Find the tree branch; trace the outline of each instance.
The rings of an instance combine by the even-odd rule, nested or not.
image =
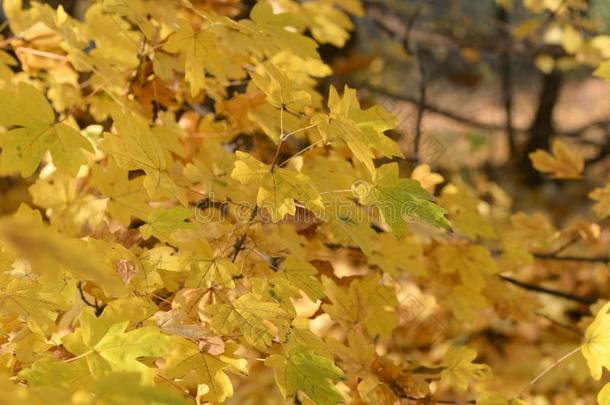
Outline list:
[[[560,256],[556,254],[552,253],[550,254],[532,254],[536,259],[545,260],[568,261],[579,261],[584,262],[599,263],[610,264],[610,257],[604,256],[585,257],[577,256]]]
[[[424,106],[427,111],[433,113],[443,116],[459,123],[475,127],[492,131],[497,131],[505,129],[503,125],[483,122],[442,108],[428,102],[426,102]],[[384,96],[393,98],[397,100],[406,102],[411,104],[418,105],[419,100],[413,97],[393,92],[384,88],[366,83],[354,83],[358,86],[365,88],[370,91]],[[523,129],[516,129],[514,131],[525,132]]]
[[[95,302],[90,302],[86,297],[83,290],[82,285],[82,281],[77,282],[77,288],[79,292],[81,299],[86,305],[91,307],[95,309],[95,315],[99,317],[102,313],[106,305],[105,304],[99,305]]]
[[[510,277],[509,276],[499,275],[498,277],[502,280],[526,290],[542,293],[558,297],[580,303],[586,305],[591,305],[597,301],[597,299],[590,297],[585,297],[561,291],[559,291],[539,286],[539,285],[523,282]]]

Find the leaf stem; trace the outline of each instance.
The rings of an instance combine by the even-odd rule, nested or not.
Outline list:
[[[554,368],[570,357],[574,354],[579,350],[580,350],[581,346],[578,346],[572,350],[556,360],[541,372],[533,379],[526,385],[522,388],[517,397],[520,397],[526,392],[540,379]]]
[[[286,159],[278,165],[280,167],[284,165],[292,159],[304,153],[325,140],[321,139],[317,141],[304,148],[293,155]]]
[[[62,362],[66,363],[70,363],[85,357],[93,353],[95,351],[93,350],[89,350],[76,356],[65,360]]]
[[[278,160],[281,148],[285,139],[284,133],[284,129],[283,116],[285,106],[282,103],[280,111],[280,135],[278,144],[273,161],[271,165],[270,172],[273,172],[278,162]]]
[[[284,140],[290,137],[291,136],[303,131],[305,131],[309,129],[311,129],[317,126],[317,124],[311,124],[311,125],[301,128],[300,128],[289,133],[284,135]]]

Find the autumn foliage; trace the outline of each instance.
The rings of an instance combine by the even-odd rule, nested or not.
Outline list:
[[[320,46],[342,49],[365,10],[360,0],[294,0],[226,1],[92,0],[80,18],[42,3],[4,0],[7,23],[0,44],[0,173],[12,183],[3,194],[0,240],[0,404],[187,404],[191,403],[312,404],[475,403],[479,405],[538,404],[610,404],[610,385],[600,383],[610,371],[610,315],[608,266],[610,187],[602,178],[588,190],[588,208],[564,223],[555,223],[543,211],[516,212],[511,195],[481,174],[464,176],[423,163],[396,135],[397,116],[334,77],[330,62],[320,57]],[[610,38],[568,18],[549,23],[548,15],[561,14],[556,4],[582,13],[587,1],[522,1],[539,26],[514,34],[540,36],[550,28],[561,31],[564,56],[610,81]],[[550,149],[528,153],[531,164],[545,178],[560,182],[581,182],[586,175],[584,155],[567,140],[557,138]],[[555,70],[551,56],[538,55],[538,67]],[[351,55],[352,64],[370,65],[375,60]],[[511,1],[499,1],[497,7],[511,11]]]

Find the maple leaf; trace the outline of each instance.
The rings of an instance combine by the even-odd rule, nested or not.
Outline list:
[[[240,331],[246,341],[254,346],[262,348],[268,348],[271,344],[273,336],[269,328],[263,321],[281,322],[286,313],[281,309],[277,303],[262,301],[261,297],[252,293],[248,293],[229,303],[212,304],[207,307],[207,312],[210,317],[210,321],[212,328],[220,334],[225,335]]]
[[[295,31],[303,27],[303,22],[297,15],[290,13],[279,13],[275,14],[271,3],[267,1],[260,1],[251,10],[249,20],[241,20],[235,27],[245,33],[252,38],[245,43],[251,46],[251,49],[263,54],[271,55],[283,50],[289,50],[294,54],[303,58],[313,58],[320,59],[316,50],[318,45],[314,40]]]
[[[591,191],[588,197],[598,202],[592,207],[597,216],[602,219],[610,216],[610,184],[608,184],[602,188],[597,188]]]
[[[296,290],[301,290],[314,302],[324,296],[324,292],[320,281],[315,277],[318,273],[317,269],[307,262],[299,260],[289,255],[284,261],[280,267],[273,276],[272,281],[278,284],[280,289],[282,288]]]
[[[372,107],[366,110],[362,110],[356,96],[356,90],[345,87],[342,99],[335,88],[331,86],[328,103],[330,114],[318,114],[312,118],[312,123],[316,125],[326,143],[337,139],[342,140],[350,149],[356,158],[364,164],[371,174],[375,174],[375,167],[373,161],[374,155],[371,149],[376,149],[385,156],[389,157],[394,156],[403,157],[400,147],[390,138],[384,135],[385,131],[395,128],[397,121],[396,117],[379,106]]]
[[[343,47],[350,35],[349,32],[353,29],[353,25],[349,17],[331,4],[323,1],[312,1],[303,4],[303,13],[308,25],[312,31],[312,35],[321,43],[330,43],[339,48]]]
[[[112,156],[120,167],[129,170],[142,170],[147,174],[142,184],[150,197],[173,196],[185,206],[187,205],[186,198],[183,192],[170,176],[168,170],[168,165],[163,148],[143,117],[132,113],[115,111],[112,116],[117,133],[106,133],[100,149]]]
[[[75,175],[82,164],[86,163],[87,159],[82,150],[93,152],[92,146],[77,130],[66,124],[55,122],[55,113],[44,96],[31,85],[20,82],[15,93],[7,90],[0,90],[0,125],[12,129],[0,135],[0,145],[3,151],[2,160],[3,170],[18,170],[25,177],[30,175],[35,171],[47,150],[51,153],[55,166],[69,174]]]
[[[185,337],[193,341],[201,341],[212,336],[209,330],[205,328],[199,323],[194,323],[190,322],[188,315],[178,307],[165,312],[159,311],[155,313],[157,324],[161,331],[167,334]],[[222,343],[218,345],[221,346],[225,343],[221,341]]]
[[[176,207],[169,209],[155,209],[150,213],[146,224],[142,225],[139,229],[144,239],[147,239],[154,236],[163,241],[171,240],[173,232],[182,229],[194,229],[196,225],[186,220],[192,217],[192,214],[191,210],[180,207]]]
[[[372,274],[364,278],[353,281],[347,290],[335,284],[330,278],[323,276],[322,283],[327,296],[332,304],[323,304],[322,308],[334,319],[344,321],[353,324],[359,323],[365,325],[369,333],[374,336],[388,337],[396,326],[398,321],[395,311],[388,309],[397,306],[396,297],[391,287],[381,284],[381,276],[377,274]]]
[[[281,221],[286,215],[294,215],[296,211],[295,200],[314,212],[323,209],[323,205],[320,195],[313,185],[308,176],[293,170],[275,167],[272,172],[269,166],[257,160],[249,154],[238,151],[236,153],[238,159],[230,176],[244,184],[251,184],[258,187],[257,203],[259,207],[268,211],[273,222]]]
[[[192,403],[181,393],[177,392],[166,387],[157,386],[153,386],[142,384],[138,375],[133,373],[113,373],[103,377],[95,383],[93,391],[95,396],[96,403],[105,404],[123,404],[127,403],[137,405],[146,405],[150,404],[161,405],[188,405]]]
[[[234,276],[239,275],[239,269],[229,258],[215,258],[210,255],[199,256],[198,254],[188,255],[186,259],[190,264],[191,273],[185,282],[185,286],[191,288],[200,288],[221,287],[235,288]]]
[[[349,246],[358,246],[365,254],[370,255],[374,244],[376,234],[370,223],[370,214],[367,208],[360,205],[347,196],[334,192],[338,190],[346,190],[363,175],[367,175],[365,169],[355,167],[341,156],[314,156],[310,160],[308,159],[303,170],[312,180],[315,186],[321,193],[325,210],[323,217],[325,222],[321,224],[321,232],[326,235],[331,243]]]
[[[411,178],[419,182],[421,186],[429,192],[433,193],[435,186],[442,183],[444,179],[440,174],[433,172],[428,164],[420,164],[413,170],[411,174]]]
[[[285,355],[271,355],[265,361],[265,365],[274,369],[275,378],[284,399],[294,397],[298,391],[302,391],[317,404],[324,405],[338,404],[343,398],[330,382],[343,379],[344,375],[343,371],[334,365],[331,359],[314,354],[312,350],[302,346],[293,349]]]
[[[467,285],[474,290],[480,291],[485,285],[485,276],[494,274],[499,271],[498,266],[487,249],[483,246],[471,245],[460,246],[458,245],[440,245],[437,251],[440,269],[441,273],[459,273],[463,285]]]
[[[250,73],[253,82],[266,96],[269,103],[277,108],[283,108],[291,112],[296,113],[302,112],[305,107],[311,103],[311,96],[307,91],[300,89],[272,64],[266,64],[262,73],[254,72]]]
[[[426,274],[423,249],[421,245],[411,236],[407,235],[397,239],[393,234],[385,233],[378,236],[378,242],[377,246],[369,257],[369,263],[380,267],[385,272],[398,279],[403,270],[415,276],[422,276]]]
[[[196,344],[184,339],[175,338],[173,341],[174,347],[170,356],[168,357],[165,371],[167,375],[173,378],[183,378],[187,376],[191,373],[195,373],[198,378],[198,383],[206,386],[208,390],[200,399],[207,402],[220,403],[233,395],[233,387],[227,372],[243,375],[247,375],[247,360],[235,358],[232,352],[236,347],[230,348],[221,355],[215,356],[201,350]]]
[[[145,36],[149,40],[153,38],[155,28],[147,17],[147,4],[141,0],[103,0],[103,5],[102,5],[104,12],[111,13],[115,13],[135,23]]]
[[[108,201],[107,204],[107,210],[113,217],[124,225],[129,225],[132,216],[145,220],[151,211],[151,207],[147,204],[148,196],[143,186],[143,182],[144,178],[141,176],[134,179],[129,179],[127,170],[122,169],[115,163],[114,159],[110,159],[105,171],[98,165],[92,167],[92,185],[96,187]]]
[[[110,285],[115,281],[113,271],[105,265],[103,259],[89,248],[88,243],[78,238],[69,238],[39,224],[35,222],[30,218],[21,218],[17,217],[13,219],[5,219],[0,222],[0,242],[22,257],[28,260],[34,269],[42,274],[51,278],[63,278],[65,269],[72,275],[82,280],[90,280],[105,286]]]
[[[5,274],[0,275],[0,314],[5,317],[16,314],[22,318],[28,325],[31,330],[43,333],[53,330],[55,326],[54,323],[58,315],[58,311],[67,309],[66,303],[62,296],[55,289],[55,284],[50,290],[48,286],[43,286],[40,282],[28,279],[12,278]]]
[[[581,347],[581,351],[586,361],[592,376],[595,380],[600,380],[603,368],[610,370],[610,302],[607,302],[597,313],[592,323],[587,328],[585,332],[584,341]]]
[[[552,155],[547,152],[542,150],[538,150],[529,154],[529,157],[535,169],[541,172],[551,174],[551,177],[561,179],[577,179],[581,177],[584,166],[584,160],[581,154],[560,140],[554,140],[552,147]]]
[[[47,217],[61,231],[70,235],[81,235],[83,227],[95,228],[103,219],[105,201],[96,198],[78,187],[78,180],[73,178],[62,172],[58,171],[43,179],[39,179],[28,189],[32,197],[33,203],[40,207],[45,208]]]
[[[229,79],[236,79],[242,76],[243,72],[241,68],[219,52],[218,45],[218,36],[222,33],[217,33],[215,27],[219,27],[219,25],[205,27],[199,31],[195,31],[187,20],[179,20],[179,29],[171,35],[164,46],[164,50],[173,53],[180,53],[184,59],[185,81],[189,83],[191,96],[195,96],[202,90],[206,89],[206,80],[205,75],[206,71],[212,73],[218,80],[225,81]]]
[[[352,328],[348,334],[347,339],[347,345],[341,343],[333,338],[329,338],[327,342],[334,354],[340,361],[341,368],[348,373],[352,372],[362,377],[366,377],[376,357],[375,348],[372,342],[366,338],[364,334]]]
[[[496,236],[495,232],[489,220],[481,215],[479,208],[479,201],[472,189],[461,180],[457,180],[443,188],[438,204],[448,211],[448,217],[451,222],[452,228],[459,231],[471,239],[475,239],[479,236],[486,238],[492,238]]]
[[[431,201],[432,197],[427,191],[423,189],[417,181],[410,179],[398,177],[399,168],[397,162],[381,166],[375,173],[373,177],[373,184],[367,183],[356,183],[353,188],[354,192],[358,197],[360,202],[365,205],[372,205],[378,208],[385,223],[389,225],[394,233],[398,236],[403,235],[406,230],[406,224],[405,217],[409,216],[435,226],[447,228],[450,224],[445,217],[446,211]]]
[[[453,287],[452,287],[450,291],[444,298],[456,318],[461,321],[471,322],[476,318],[478,311],[488,306],[488,303],[483,294],[467,285],[458,285]]]
[[[80,318],[80,328],[71,334],[66,336],[62,339],[67,349],[77,357],[78,361],[85,362],[93,376],[100,377],[108,374],[112,371],[140,373],[143,382],[152,383],[153,370],[137,360],[141,357],[160,357],[166,355],[169,351],[169,337],[163,336],[155,326],[147,326],[126,332],[129,320],[111,324],[103,319],[96,318],[92,308],[84,308]]]
[[[468,381],[473,378],[478,379],[484,378],[490,374],[490,370],[489,366],[482,364],[476,364],[472,362],[477,356],[476,350],[464,347],[454,348],[452,346],[444,356],[443,363],[446,367],[441,373],[441,378],[445,379],[458,389],[465,391],[468,387]]]

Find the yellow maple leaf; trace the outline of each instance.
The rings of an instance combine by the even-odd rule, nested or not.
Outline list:
[[[529,154],[529,157],[532,162],[535,169],[541,172],[551,174],[552,178],[565,179],[576,179],[580,178],[584,169],[584,159],[580,153],[572,148],[564,142],[560,140],[554,140],[552,147],[552,155],[545,151],[541,150],[537,150]]]
[[[52,154],[54,165],[68,174],[75,175],[82,164],[86,163],[86,157],[81,150],[93,151],[91,144],[77,130],[66,124],[55,122],[55,113],[42,93],[29,84],[20,82],[15,93],[5,90],[0,90],[0,125],[12,129],[0,135],[0,145],[2,149],[2,169],[6,171],[11,170],[19,170],[24,177],[29,176],[35,171],[47,150]]]
[[[437,251],[439,264],[441,273],[459,273],[462,283],[470,287],[475,290],[480,291],[485,285],[485,276],[497,273],[499,269],[495,261],[487,249],[483,246],[471,245],[460,246],[458,245],[441,245]]]
[[[235,374],[247,375],[247,360],[235,358],[232,352],[235,351],[237,345],[228,343],[228,347],[223,354],[216,356],[201,350],[196,344],[186,339],[180,338],[173,338],[173,350],[167,360],[166,373],[171,377],[175,378],[182,377],[184,378],[190,374],[197,374],[199,384],[207,386],[208,390],[205,394],[201,395],[200,399],[207,402],[220,403],[224,402],[227,398],[232,396],[234,392],[232,384],[227,372]]]
[[[465,347],[455,348],[451,347],[446,354],[443,363],[448,367],[441,372],[441,378],[445,379],[458,389],[465,391],[468,387],[468,383],[470,379],[482,379],[491,374],[489,366],[482,364],[477,364],[473,363],[477,355],[476,350]]]
[[[240,78],[243,74],[242,69],[228,58],[220,53],[218,47],[218,38],[221,34],[218,30],[222,29],[222,24],[217,23],[195,31],[188,21],[180,20],[178,30],[170,36],[163,48],[168,52],[180,54],[184,60],[185,81],[189,83],[191,96],[195,96],[202,90],[206,89],[206,71],[212,73],[216,79],[223,81]]]
[[[212,328],[218,333],[225,335],[234,333],[239,331],[247,343],[256,347],[265,348],[270,348],[274,336],[269,324],[270,321],[277,325],[285,322],[286,312],[275,302],[267,302],[262,300],[262,297],[253,293],[248,293],[229,303],[221,303],[209,305],[207,310]]]
[[[270,63],[260,66],[260,72],[254,72],[250,73],[253,82],[267,97],[267,101],[276,108],[283,108],[294,113],[302,112],[305,107],[311,103],[311,95],[306,91],[298,88],[293,81],[292,81],[275,66]]]
[[[390,233],[383,233],[378,236],[378,242],[377,246],[369,256],[369,263],[380,267],[385,272],[393,276],[394,278],[399,279],[403,270],[414,276],[424,276],[426,273],[425,260],[423,248],[413,235],[406,235],[400,238]]]
[[[480,210],[480,201],[473,190],[466,184],[462,181],[458,179],[444,187],[437,203],[448,211],[448,218],[451,222],[452,228],[459,231],[471,239],[475,239],[479,236],[486,238],[492,238],[496,236],[495,232],[488,218],[482,215],[482,210]]]
[[[461,321],[472,322],[476,317],[477,313],[488,305],[488,303],[484,296],[480,292],[473,289],[466,285],[459,285],[450,289],[450,293],[446,295],[445,300],[456,318]]]
[[[275,167],[272,172],[270,167],[246,153],[238,151],[236,153],[238,159],[230,176],[244,184],[252,184],[258,187],[257,203],[259,207],[268,211],[273,222],[281,221],[286,215],[293,215],[297,212],[295,200],[307,208],[315,212],[323,209],[322,201],[319,193],[313,185],[309,177],[302,173],[293,170]]]
[[[598,311],[592,323],[587,328],[585,332],[584,342],[581,347],[581,351],[586,360],[592,376],[595,380],[600,380],[603,368],[610,370],[610,315],[608,312],[610,308],[610,300]]]
[[[92,167],[92,183],[102,194],[107,200],[107,210],[112,216],[124,225],[128,225],[132,216],[142,219],[146,219],[150,213],[151,209],[147,202],[149,198],[143,186],[143,176],[132,179],[128,179],[128,171],[120,168],[112,158],[108,163],[105,171],[98,165]]]
[[[355,89],[351,89],[346,86],[342,97],[340,97],[336,89],[331,86],[328,102],[330,114],[318,114],[312,118],[312,123],[316,124],[322,136],[326,142],[340,139],[348,146],[356,158],[364,164],[371,173],[375,174],[375,167],[373,161],[374,155],[372,149],[376,150],[388,157],[394,156],[403,157],[403,154],[398,144],[390,138],[384,135],[385,131],[395,128],[398,119],[380,106],[376,106],[363,111],[358,100]]]
[[[323,304],[322,308],[334,319],[353,324],[357,323],[364,324],[371,336],[377,336],[388,337],[396,326],[398,321],[396,312],[391,308],[397,304],[396,297],[392,288],[381,283],[381,276],[377,274],[372,274],[361,279],[354,280],[347,289],[337,285],[329,278],[322,276],[322,283],[327,296],[332,304]]]
[[[187,205],[184,189],[177,184],[172,177],[166,152],[144,118],[130,112],[117,111],[112,114],[117,133],[105,133],[101,149],[112,157],[120,167],[129,170],[142,170],[147,174],[143,181],[143,186],[151,198],[155,198],[167,196],[173,196],[185,206]]]
[[[598,217],[603,218],[610,216],[610,184],[609,184],[602,188],[597,188],[590,192],[588,196],[593,200],[598,201],[593,207],[594,211]]]
[[[411,178],[419,182],[421,186],[429,192],[433,194],[435,186],[443,182],[444,180],[443,176],[437,173],[433,172],[428,164],[420,164],[415,168],[411,174]]]

